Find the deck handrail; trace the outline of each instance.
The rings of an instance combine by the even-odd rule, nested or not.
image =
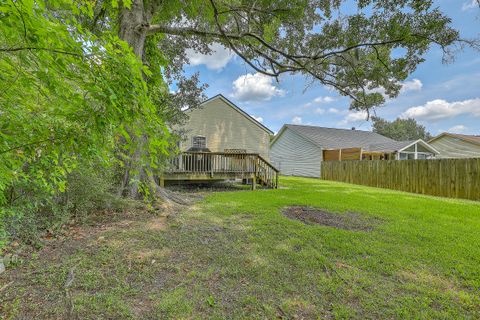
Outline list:
[[[236,153],[222,152],[218,152],[194,151],[183,151],[185,152],[180,152],[176,155],[186,154],[190,154],[203,155],[203,154],[208,155],[219,155],[238,156],[245,156],[243,155],[252,156],[257,156],[262,157],[257,153]],[[261,158],[265,161],[267,161],[263,158]]]
[[[223,174],[231,174],[237,177],[243,177],[247,176],[252,177],[260,183],[266,186],[278,188],[278,176],[279,170],[277,169],[265,159],[257,153],[239,153],[217,152],[186,152],[180,153],[170,160],[170,166],[166,168],[165,172],[169,174],[197,174],[210,175],[211,179]]]
[[[275,167],[261,156],[262,155],[257,154],[258,158],[265,162],[266,164],[270,166],[272,170],[273,170],[277,173],[279,173],[280,170]]]

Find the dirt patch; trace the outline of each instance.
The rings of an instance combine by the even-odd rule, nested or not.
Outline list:
[[[317,224],[347,230],[366,231],[370,231],[379,223],[378,219],[371,217],[367,217],[359,213],[349,212],[343,214],[333,213],[312,207],[304,206],[293,206],[285,208],[282,212],[286,217],[304,222],[306,224]]]
[[[162,217],[157,217],[147,222],[146,227],[149,230],[165,230],[166,228],[167,221],[167,217],[166,217],[160,216]]]

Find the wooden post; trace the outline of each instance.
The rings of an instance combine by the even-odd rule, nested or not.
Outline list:
[[[163,174],[162,176],[161,174],[159,183],[160,187],[164,188],[165,186],[165,180]]]
[[[258,172],[259,160],[257,155],[255,158],[254,168],[254,172],[252,182],[252,190],[254,190],[256,189],[256,185]]]
[[[183,155],[181,152],[180,155],[178,157],[178,170],[182,172],[184,171],[183,159]]]
[[[214,155],[208,155],[208,158],[210,162],[206,162],[209,163],[210,167],[210,175],[212,179],[214,175],[214,169],[215,159]]]

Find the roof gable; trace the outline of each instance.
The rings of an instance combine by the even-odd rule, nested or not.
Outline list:
[[[276,134],[272,140],[271,139],[270,146],[271,146],[282,136],[287,129],[289,129],[289,125],[288,124],[284,124],[277,134]],[[313,144],[316,147],[321,147],[314,141],[310,139],[310,138],[300,134],[294,130],[292,130],[290,131],[294,133],[293,134],[297,135]]]
[[[212,101],[220,99],[226,105],[230,107],[242,115],[247,119],[252,122],[270,135],[273,135],[273,132],[264,125],[252,117],[239,107],[225,97],[221,94],[218,94],[202,102],[200,106],[203,106],[207,104]]]
[[[408,141],[394,141],[389,143],[375,144],[370,145],[368,148],[369,151],[390,152],[399,152],[403,151],[416,144],[422,145],[425,148],[429,150],[433,153],[435,154],[439,154],[439,152],[434,148],[430,145],[424,141],[420,139],[416,140]]]
[[[445,136],[447,136],[455,138],[478,145],[480,145],[480,136],[476,135],[472,135],[456,134],[444,132],[428,141],[430,143],[441,138]]]

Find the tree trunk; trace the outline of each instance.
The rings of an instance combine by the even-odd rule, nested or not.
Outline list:
[[[124,7],[121,9],[119,23],[119,38],[127,42],[132,48],[135,54],[144,61],[144,47],[147,34],[146,31],[146,26],[150,23],[146,19],[150,16],[145,13],[144,0],[133,0],[130,9]]]
[[[144,0],[133,0],[132,4],[130,9],[124,7],[121,9],[119,23],[119,38],[127,42],[132,48],[135,54],[145,63],[145,42],[147,38],[147,29],[156,10],[158,10],[160,5],[160,1],[149,1],[146,7]],[[140,160],[145,145],[144,141],[149,138],[143,136],[135,138],[139,140],[136,149],[128,165],[125,166],[124,180],[122,183],[121,192],[126,192],[131,198],[139,198],[140,182],[149,185],[158,196],[169,202],[173,201],[180,204],[187,204],[184,200],[168,192],[157,184],[152,177],[140,163]]]
[[[132,49],[136,56],[140,58],[144,63],[144,52],[146,37],[146,26],[150,23],[147,20],[148,16],[145,12],[145,5],[143,0],[133,0],[130,8],[122,7],[119,17],[119,38],[127,42]],[[133,155],[129,164],[125,166],[125,170],[124,177],[126,177],[133,182],[131,184],[126,180],[122,181],[121,189],[123,193],[126,189],[128,195],[133,198],[139,198],[139,184],[144,176],[144,169],[140,167],[139,160],[141,156],[143,143],[139,142]],[[142,139],[142,137],[131,137],[135,139]]]

